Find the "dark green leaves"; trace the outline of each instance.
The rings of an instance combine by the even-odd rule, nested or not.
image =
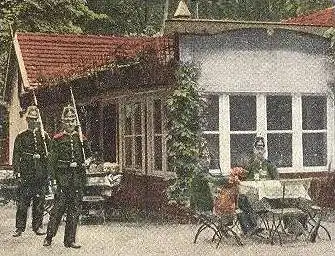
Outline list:
[[[197,82],[199,71],[194,65],[188,64],[180,66],[176,72],[176,76],[177,86],[170,96],[167,101],[168,118],[169,122],[168,143],[168,159],[169,169],[177,174],[177,179],[174,185],[169,188],[169,195],[171,199],[184,204],[188,204],[191,196],[191,188],[192,180],[203,168],[201,159],[203,148],[203,139],[201,135],[202,119],[204,108],[204,103],[200,95]]]

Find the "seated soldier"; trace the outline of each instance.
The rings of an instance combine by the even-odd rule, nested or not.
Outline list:
[[[265,150],[265,143],[263,137],[256,137],[254,144],[254,152],[251,158],[248,162],[245,168],[246,172],[246,180],[263,180],[278,179],[278,172],[275,166],[268,161],[264,156]],[[263,229],[257,228],[257,221],[255,213],[248,198],[244,195],[240,195],[238,199],[238,205],[242,212],[239,216],[239,220],[242,230],[244,234],[253,234],[257,233]]]

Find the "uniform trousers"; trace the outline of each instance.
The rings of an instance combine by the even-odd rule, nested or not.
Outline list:
[[[26,229],[27,215],[28,208],[30,207],[32,200],[32,228],[35,232],[41,227],[43,222],[44,210],[45,196],[46,186],[41,185],[41,183],[29,182],[24,182],[18,185],[18,190],[17,201],[16,224],[16,228],[23,231]]]
[[[55,236],[57,232],[59,226],[63,215],[66,214],[66,219],[64,239],[64,245],[70,245],[71,243],[75,243],[76,236],[77,226],[79,219],[81,208],[83,193],[83,188],[67,187],[61,187],[59,186],[55,194],[54,201],[54,205],[50,213],[50,217],[47,230],[47,237],[51,238]]]
[[[253,209],[248,198],[244,195],[240,195],[238,198],[238,204],[239,208],[242,210],[242,213],[238,215],[238,219],[242,230],[244,234],[247,234],[249,232],[254,230],[257,226],[257,219],[256,214]]]

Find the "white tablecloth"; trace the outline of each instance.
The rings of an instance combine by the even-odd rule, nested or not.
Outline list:
[[[302,198],[306,199],[311,200],[311,199],[308,193],[309,188],[311,179],[283,179],[281,180],[271,180],[249,181],[244,181],[240,182],[239,189],[239,193],[255,199],[260,200],[264,198],[272,199],[276,199],[283,198],[283,189],[285,185],[285,191],[284,198]]]

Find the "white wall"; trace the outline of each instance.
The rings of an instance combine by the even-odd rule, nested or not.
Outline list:
[[[9,107],[9,165],[13,164],[12,163],[12,158],[14,143],[16,137],[20,132],[25,130],[26,128],[27,130],[27,124],[24,117],[20,117],[20,113],[19,113],[21,109],[20,106],[19,96],[18,83],[18,76],[17,71],[13,73],[12,88],[11,99],[11,103]]]
[[[180,55],[182,62],[195,62],[199,64],[201,68],[201,75],[199,79],[200,84],[206,92],[267,92],[290,93],[325,93],[329,90],[328,86],[334,79],[333,69],[328,58],[325,53],[329,44],[326,39],[313,37],[309,35],[296,35],[296,32],[286,31],[271,36],[267,35],[265,30],[244,30],[240,31],[228,32],[220,35],[204,36],[195,36],[189,35],[181,36],[180,45]]]

